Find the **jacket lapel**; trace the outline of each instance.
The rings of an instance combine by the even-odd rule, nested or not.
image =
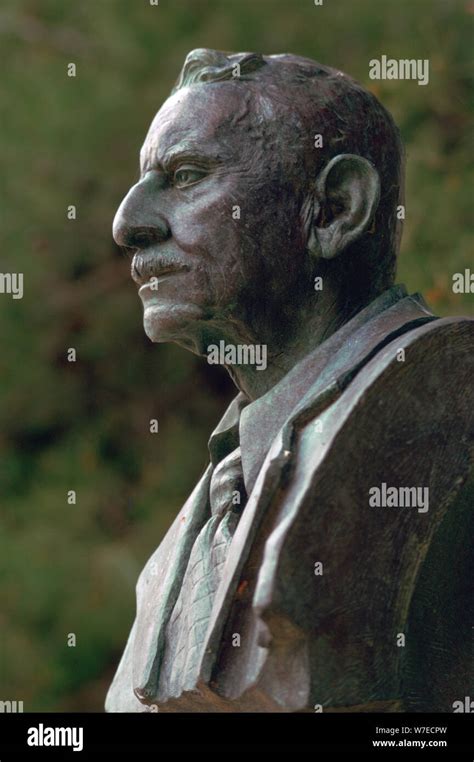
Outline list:
[[[208,496],[212,468],[210,464],[206,471],[176,518],[164,539],[147,563],[140,576],[137,586],[137,613],[133,646],[133,690],[140,700],[154,698],[157,692],[166,626],[176,601],[182,582],[193,543],[206,519],[209,509]]]

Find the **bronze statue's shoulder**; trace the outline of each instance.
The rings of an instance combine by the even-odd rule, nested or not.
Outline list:
[[[448,514],[466,527],[472,522],[464,497],[473,462],[474,404],[474,319],[458,317],[438,319],[407,331],[385,345],[347,380],[341,393],[316,416],[311,416],[311,399],[291,425],[291,461],[285,473],[286,487],[271,504],[270,530],[265,543],[253,601],[255,613],[266,623],[276,646],[285,651],[285,619],[307,639],[311,673],[319,676],[310,700],[327,706],[354,705],[402,697],[402,659],[410,650],[402,638],[409,639],[409,623],[417,615],[412,606],[430,549],[437,542],[445,564],[438,580],[445,600],[454,585],[443,549],[441,527]],[[439,690],[438,703],[445,705],[449,696],[462,688],[449,682]],[[448,635],[444,633],[425,646],[427,664]],[[425,688],[420,678],[418,694]],[[443,631],[443,622],[438,620],[438,629]],[[410,682],[415,671],[411,662]]]

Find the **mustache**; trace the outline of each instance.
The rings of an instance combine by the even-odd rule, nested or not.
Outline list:
[[[169,272],[176,272],[182,270],[190,270],[189,266],[179,258],[172,254],[159,253],[151,251],[149,252],[137,251],[133,257],[131,265],[131,275],[136,284],[143,285],[148,282],[153,277],[157,277]]]

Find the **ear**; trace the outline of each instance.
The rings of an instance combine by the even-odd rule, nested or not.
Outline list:
[[[380,182],[378,173],[372,164],[360,155],[342,154],[331,159],[317,178],[314,199],[313,223],[308,243],[309,252],[317,257],[332,259],[341,253],[347,246],[355,241],[367,229],[376,210],[380,195]]]

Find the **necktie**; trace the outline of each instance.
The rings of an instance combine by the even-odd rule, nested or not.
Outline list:
[[[179,696],[183,691],[192,689],[195,685],[202,653],[202,649],[216,591],[219,585],[228,548],[231,542],[247,498],[243,479],[240,447],[236,447],[215,468],[211,478],[209,499],[210,503],[210,515],[194,542],[179,594],[166,629],[165,649],[160,671],[160,692],[165,691],[170,696]]]

